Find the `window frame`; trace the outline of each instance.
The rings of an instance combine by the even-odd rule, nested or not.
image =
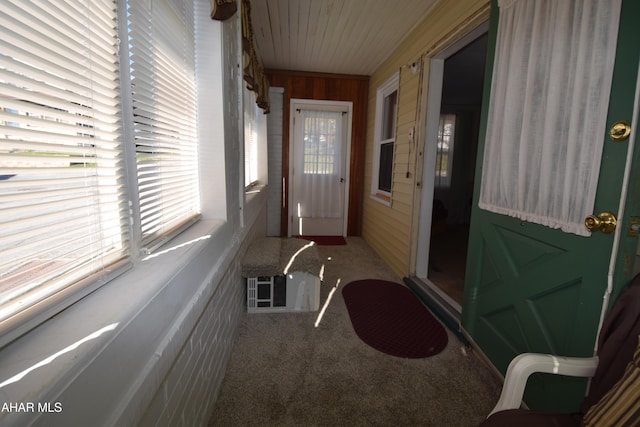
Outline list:
[[[199,220],[201,211],[199,182],[198,99],[197,77],[194,70],[197,58],[196,45],[196,5],[192,2],[179,3],[169,0],[163,0],[156,4],[125,1],[130,15],[125,23],[119,23],[120,27],[126,25],[129,43],[125,52],[129,68],[129,86],[122,86],[122,97],[131,97],[134,109],[121,111],[125,120],[132,119],[133,135],[128,146],[136,146],[136,170],[129,172],[135,183],[137,202],[136,219],[136,242],[139,237],[143,254],[149,254]],[[175,98],[175,102],[159,102]],[[179,24],[170,28],[169,23]],[[177,100],[176,93],[183,95]]]
[[[268,181],[268,167],[267,163],[268,159],[267,146],[267,120],[266,115],[263,110],[257,104],[257,97],[256,92],[249,90],[243,83],[243,125],[244,131],[243,136],[244,140],[243,147],[243,180],[245,193],[255,192],[257,188],[261,188],[267,185]]]
[[[399,99],[399,72],[396,72],[382,84],[378,88],[376,92],[376,109],[375,120],[372,169],[372,175],[370,196],[375,200],[386,205],[391,205],[393,188],[393,179],[395,152],[395,145],[397,134],[397,118]],[[389,189],[388,191],[380,187],[379,179],[380,179],[382,157],[381,153],[383,146],[388,144],[393,144],[393,153],[391,156],[390,178],[391,177]],[[391,126],[392,133],[391,137],[383,139],[384,126],[388,121],[387,111],[385,108],[385,100],[395,92],[396,93],[395,108],[391,111],[393,115]]]
[[[127,189],[122,196],[122,203],[129,204],[128,221],[125,227],[129,233],[129,243],[128,256],[119,262],[71,283],[55,294],[46,297],[36,304],[31,305],[0,322],[0,349],[99,288],[118,278],[126,277],[138,270],[144,269],[150,254],[149,250],[144,250],[141,239],[136,154],[133,126],[133,102],[131,92],[131,70],[127,61],[121,61],[117,74],[120,80],[121,107],[115,112],[122,124],[121,137],[124,142],[122,149],[122,161],[124,165],[119,176],[126,184]],[[200,166],[196,191],[202,196],[202,182],[214,176],[218,180],[225,177],[225,167],[212,167],[222,162],[223,166],[225,156],[224,131],[220,125],[224,123],[223,97],[224,89],[223,81],[224,71],[222,53],[224,49],[222,25],[209,19],[207,14],[197,13],[209,8],[209,1],[198,0],[193,3],[195,17],[194,28],[196,93],[207,93],[195,99],[198,162]],[[201,203],[202,219],[214,220],[217,225],[226,219],[226,190],[224,186],[216,190],[218,196],[213,204],[211,196]],[[120,40],[127,40],[128,29],[126,0],[114,0],[117,7],[118,32]],[[197,215],[181,227],[167,232],[155,248],[164,250],[170,240],[181,235],[191,235],[184,231],[201,218]],[[119,43],[120,57],[128,57],[130,50],[126,43]],[[219,77],[212,85],[211,75]],[[210,227],[211,221],[205,221],[205,226]],[[206,120],[198,119],[202,117],[211,117]]]

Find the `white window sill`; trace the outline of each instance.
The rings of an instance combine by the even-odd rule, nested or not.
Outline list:
[[[371,193],[369,197],[377,202],[390,207],[392,203],[392,199],[390,195],[379,193]]]
[[[245,194],[249,200],[249,198],[257,197],[255,196],[260,193],[261,193],[267,189],[267,185],[265,184],[255,184],[245,188]]]
[[[194,225],[125,273],[0,350],[0,393],[4,402],[24,403],[59,402],[63,411],[79,411],[83,399],[98,398],[98,403],[82,410],[91,412],[95,420],[115,418],[122,405],[135,398],[136,393],[155,393],[155,390],[145,390],[144,380],[151,375],[161,379],[170,366],[163,366],[174,358],[199,315],[220,281],[216,276],[226,271],[240,243],[228,224],[219,220],[203,220]],[[31,424],[36,416],[48,416],[29,412],[0,412],[0,424],[21,425]]]

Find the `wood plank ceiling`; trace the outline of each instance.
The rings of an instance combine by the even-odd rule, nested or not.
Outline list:
[[[251,0],[251,17],[256,45],[265,69],[360,75],[371,75],[393,51],[404,38],[429,12],[439,0]]]

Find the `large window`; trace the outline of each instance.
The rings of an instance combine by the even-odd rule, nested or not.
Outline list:
[[[386,203],[390,202],[393,180],[393,170],[397,117],[398,89],[398,74],[396,73],[377,90],[376,120],[375,125],[374,147],[373,168],[371,192],[372,196],[378,200]]]
[[[129,54],[131,70],[131,88],[133,99],[134,140],[136,149],[137,181],[140,209],[140,218],[143,246],[152,248],[158,241],[162,242],[167,234],[194,218],[199,212],[198,163],[197,150],[195,61],[194,16],[193,2],[163,0],[150,2],[131,1],[129,9]]]
[[[83,295],[78,287],[94,288],[148,251],[199,215],[198,154],[196,113],[194,3],[165,0],[144,1],[80,0],[69,2],[12,2],[3,9],[0,78],[0,335],[15,328],[16,318],[34,318],[50,312],[42,302],[62,299],[65,294]]]

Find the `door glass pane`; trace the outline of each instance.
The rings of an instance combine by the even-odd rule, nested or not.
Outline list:
[[[333,117],[325,117],[317,116],[305,118],[304,133],[304,174],[319,174],[321,175],[337,173],[336,161],[337,161],[337,138],[337,122],[338,120],[334,113]]]

